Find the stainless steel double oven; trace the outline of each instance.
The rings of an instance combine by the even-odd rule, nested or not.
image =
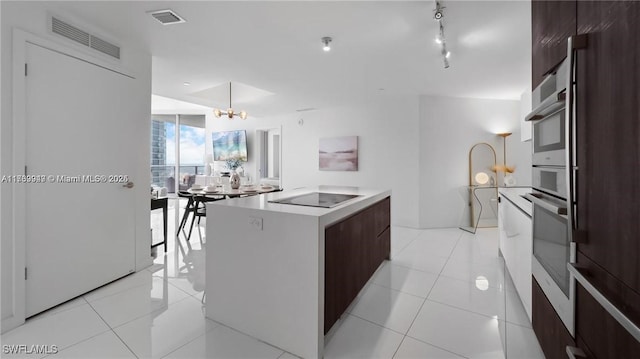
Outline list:
[[[575,107],[573,100],[575,91],[574,68],[571,43],[569,43],[569,53],[567,59],[559,66],[554,74],[548,76],[532,94],[534,109],[525,120],[533,122],[532,193],[526,196],[533,204],[533,250],[532,269],[533,275],[570,333],[574,335],[575,281],[567,268],[567,264],[575,262],[576,249],[572,239],[572,229],[575,225],[575,209],[574,174],[577,169],[576,164],[575,137],[576,133],[574,119]]]

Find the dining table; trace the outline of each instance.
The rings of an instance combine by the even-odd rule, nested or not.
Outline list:
[[[280,191],[280,188],[272,186],[251,186],[243,185],[237,189],[233,189],[222,186],[217,186],[215,191],[207,190],[204,188],[197,188],[199,189],[190,188],[187,192],[197,196],[216,197],[223,196],[227,198],[232,198],[244,196],[248,196]]]

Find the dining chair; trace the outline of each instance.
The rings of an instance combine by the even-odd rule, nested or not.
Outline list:
[[[190,214],[194,212],[196,208],[195,204],[194,195],[188,192],[184,191],[178,191],[177,194],[179,198],[187,198],[187,203],[184,209],[184,212],[180,224],[177,229],[176,236],[179,237],[181,230],[187,241],[188,238],[184,229],[187,223]]]
[[[197,217],[198,235],[199,233],[200,242],[203,243],[203,239],[200,227],[201,220],[204,216],[206,219],[206,203],[211,202],[223,200],[227,197],[224,196],[198,195],[193,196],[194,203],[194,207],[193,216],[191,222],[189,233],[186,240],[190,240],[193,228]]]

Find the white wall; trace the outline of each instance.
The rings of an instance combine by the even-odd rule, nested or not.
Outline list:
[[[47,2],[2,2],[0,4],[2,8],[0,33],[2,86],[0,133],[1,138],[0,159],[0,173],[4,175],[13,174],[13,147],[22,144],[14,144],[12,136],[13,127],[12,84],[13,71],[12,62],[13,58],[12,37],[13,29],[17,28],[26,31],[39,37],[96,57],[97,61],[110,61],[79,45],[50,33],[47,29],[47,16],[51,12],[106,38],[111,39],[108,34],[68,14],[63,9],[65,3]],[[13,204],[12,185],[2,184],[1,189],[1,248],[2,290],[1,302],[2,332],[24,320],[15,314],[20,303],[14,299],[14,286],[19,285],[15,279],[20,277],[22,269],[13,270],[21,255],[15,251],[18,238],[14,237],[12,225],[14,219],[12,209]],[[138,171],[132,175],[138,185],[134,188],[136,208],[136,267],[139,269],[152,263],[148,248],[149,238],[149,199],[148,195],[149,171],[149,135],[140,138],[137,144],[136,152],[131,154],[139,161]],[[127,45],[126,39],[115,39],[122,47],[122,61],[117,65],[136,77],[136,96],[129,99],[138,108],[133,116],[140,121],[131,124],[131,130],[149,132],[149,120],[151,89],[151,57],[149,53]],[[59,210],[57,203],[52,203],[52,211]]]
[[[495,148],[498,164],[503,163],[503,139],[495,134],[502,132],[514,132],[507,139],[507,164],[516,166],[515,175],[518,185],[530,185],[531,181],[530,142],[520,142],[520,101],[491,100],[428,96],[420,96],[419,108],[420,156],[419,162],[420,206],[419,223],[421,227],[429,228],[436,227],[456,227],[461,225],[466,208],[466,193],[462,188],[468,185],[468,156],[470,148],[476,143],[487,142]]]
[[[256,172],[255,163],[256,151],[255,146],[255,129],[282,128],[281,138],[282,160],[281,169],[283,188],[288,189],[325,184],[355,186],[388,189],[392,189],[392,224],[414,227],[418,227],[418,202],[416,198],[418,191],[418,142],[418,98],[409,96],[388,96],[380,95],[363,103],[350,106],[322,109],[272,118],[259,118],[250,116],[246,121],[213,118],[207,125],[208,137],[210,132],[240,129],[247,130],[249,145],[249,162],[244,168],[255,178]],[[359,168],[357,172],[319,171],[318,166],[318,147],[320,137],[359,136]],[[303,124],[299,125],[299,119],[303,119]]]

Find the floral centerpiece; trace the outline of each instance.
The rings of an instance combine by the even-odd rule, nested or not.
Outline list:
[[[226,163],[226,165],[229,170],[234,171],[239,167],[242,165],[242,161],[240,159],[236,158],[229,158],[225,161]]]
[[[242,162],[239,158],[228,158],[226,161],[227,168],[231,171],[231,175],[229,181],[230,185],[232,189],[238,189],[240,185],[240,177],[236,170],[241,166]]]

